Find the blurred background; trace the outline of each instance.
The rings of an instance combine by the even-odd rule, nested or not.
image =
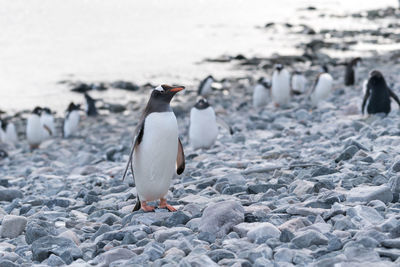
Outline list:
[[[266,56],[276,53],[283,55],[300,53],[294,46],[300,36],[290,36],[277,31],[265,31],[264,25],[269,22],[282,23],[307,23],[317,30],[327,27],[341,29],[370,28],[368,20],[353,20],[351,16],[341,20],[336,20],[327,14],[346,14],[363,10],[392,6],[397,7],[398,0],[321,0],[317,1],[285,0],[274,1],[208,0],[162,0],[132,1],[128,0],[110,1],[56,0],[0,0],[0,109],[11,111],[30,109],[37,105],[48,106],[56,110],[64,110],[71,100],[82,101],[82,96],[71,92],[63,81],[108,82],[119,80],[133,81],[138,84],[150,83],[176,83],[193,85],[210,73],[220,79],[233,73],[240,75],[241,70],[228,65],[205,62],[206,58],[214,58],[226,55]],[[125,91],[111,90],[102,93],[102,97],[117,101],[128,101],[136,96]],[[371,49],[360,44],[356,49],[361,52]],[[318,13],[307,12],[310,6],[318,8]],[[382,46],[378,49],[394,49]],[[328,16],[321,16],[322,12]]]

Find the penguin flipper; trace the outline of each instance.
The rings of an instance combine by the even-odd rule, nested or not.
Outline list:
[[[390,97],[391,97],[396,101],[399,106],[400,106],[400,101],[397,95],[389,88],[387,89],[389,89],[389,93]]]
[[[47,125],[43,125],[43,128],[48,132],[51,137],[53,134],[51,130]]]
[[[233,134],[233,130],[225,121],[220,118],[221,117],[216,116],[216,120],[218,124],[219,124],[228,130],[231,135]]]
[[[364,111],[366,103],[370,95],[370,91],[368,86],[367,84],[367,89],[366,89],[362,104],[362,106],[361,111],[363,115],[364,113]]]
[[[183,147],[181,142],[179,138],[178,139],[178,150],[176,162],[177,168],[177,173],[178,175],[182,174],[185,169],[185,157]]]
[[[135,148],[141,143],[143,137],[144,127],[144,122],[142,122],[137,129],[138,129],[138,133],[135,139],[131,149],[129,159],[126,166],[122,180],[123,182],[127,174],[130,165],[131,167],[132,176],[134,176],[132,165],[132,159]]]
[[[134,207],[133,212],[136,211],[140,210],[141,208],[141,203],[138,195],[137,197],[137,201]]]

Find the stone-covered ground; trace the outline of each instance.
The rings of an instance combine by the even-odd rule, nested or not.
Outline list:
[[[299,266],[333,266],[336,262],[343,266],[400,266],[400,155],[400,114],[394,102],[389,116],[361,116],[362,80],[354,87],[343,87],[343,65],[331,66],[331,73],[335,79],[335,89],[330,98],[316,109],[312,109],[304,97],[294,97],[289,106],[277,109],[270,105],[261,110],[254,110],[251,105],[252,86],[258,77],[231,78],[225,84],[226,90],[218,90],[208,99],[219,115],[231,125],[235,132],[232,136],[222,128],[216,145],[208,150],[193,150],[187,140],[190,107],[195,103],[195,88],[188,86],[186,92],[172,100],[185,150],[187,167],[183,175],[174,178],[168,196],[169,202],[179,209],[174,214],[160,209],[153,213],[131,212],[136,201],[136,193],[131,177],[122,182],[121,178],[128,156],[134,128],[144,103],[131,103],[124,114],[111,114],[82,120],[78,136],[65,140],[59,136],[42,144],[40,149],[30,152],[25,139],[15,148],[7,147],[9,157],[0,161],[0,266],[60,266],[66,264],[73,266]],[[359,76],[365,78],[371,69],[380,69],[394,87],[395,92],[400,93],[398,53],[387,54],[364,59]],[[314,65],[307,73],[310,87],[319,67]],[[137,94],[149,95],[149,91],[142,89]],[[23,131],[24,124],[20,121],[18,130]]]

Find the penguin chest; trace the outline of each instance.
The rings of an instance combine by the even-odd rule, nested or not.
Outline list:
[[[36,115],[32,115],[28,118],[26,131],[28,142],[28,143],[32,145],[36,145],[40,144],[42,137],[42,129],[39,116]]]
[[[331,75],[329,74],[322,74],[319,78],[314,91],[312,98],[313,105],[318,105],[318,103],[322,100],[326,99],[329,95],[332,89],[332,85],[333,81]]]
[[[79,112],[74,110],[75,111],[70,112],[66,119],[65,118],[64,127],[64,136],[67,137],[73,134],[78,128],[80,117]]]
[[[211,106],[207,108],[200,110],[192,107],[190,118],[189,138],[191,144],[194,149],[201,148],[208,148],[212,146],[217,138],[218,134],[218,127],[216,121],[215,113]]]
[[[268,89],[267,89],[263,86],[259,84],[255,86],[253,94],[253,106],[256,108],[266,105],[268,101],[269,95]]]
[[[163,197],[167,194],[171,181],[176,169],[176,161],[178,149],[178,129],[176,117],[173,112],[162,112],[158,113],[152,113],[147,116],[144,123],[144,130],[141,143],[137,146],[134,153],[133,164],[136,187],[140,199],[144,201],[152,201]]]
[[[54,120],[53,116],[45,114],[46,115],[42,115],[41,119],[41,123],[43,128],[43,139],[46,139],[50,137],[55,135],[55,131]]]
[[[289,101],[290,97],[290,87],[289,74],[283,70],[279,73],[274,73],[273,77],[272,86],[271,90],[273,99],[276,103],[281,104],[285,104]]]

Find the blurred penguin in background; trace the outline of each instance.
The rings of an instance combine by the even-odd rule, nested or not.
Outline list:
[[[2,119],[1,121],[0,119],[0,138],[1,142],[15,145],[18,141],[18,137],[15,126],[12,122],[6,119]]]
[[[365,105],[367,104],[367,110],[368,114],[384,113],[387,115],[391,110],[391,103],[390,98],[393,98],[397,103],[400,107],[400,101],[397,95],[388,87],[384,77],[380,71],[374,70],[370,73],[366,87],[366,91],[363,99],[362,106],[362,114],[364,114]]]
[[[42,108],[38,107],[35,107],[35,108],[28,117],[26,129],[27,140],[31,150],[38,148],[42,140],[43,136],[43,128],[40,119]]]
[[[92,98],[89,94],[85,92],[84,96],[86,101],[86,114],[89,116],[97,116],[98,114],[98,112],[96,106],[96,100]]]
[[[291,84],[292,94],[295,95],[300,95],[305,93],[306,92],[306,88],[307,80],[303,74],[299,71],[296,71],[292,74],[291,79]]]
[[[290,97],[290,77],[289,73],[284,67],[282,64],[277,64],[275,67],[274,74],[273,72],[272,82],[271,95],[276,107],[278,107],[281,105],[285,105],[289,103]]]
[[[40,120],[43,130],[43,141],[55,136],[55,129],[54,118],[50,108],[46,107],[45,106],[42,110],[40,118]]]
[[[214,80],[213,76],[209,75],[200,83],[198,90],[198,95],[201,96],[206,96],[210,94],[211,94],[212,90],[212,84],[214,81]]]
[[[357,81],[357,68],[360,64],[362,60],[360,57],[355,57],[357,58],[353,58],[350,62],[347,63],[346,67],[344,81],[345,79],[345,85],[348,86],[354,85]]]
[[[314,86],[311,93],[311,100],[313,107],[317,107],[320,102],[324,100],[328,97],[332,90],[333,83],[333,79],[331,75],[328,73],[328,69],[326,65],[321,68],[323,69],[321,73],[319,73],[314,84]]]
[[[270,93],[271,83],[267,80],[264,78],[260,78],[254,88],[253,95],[253,107],[255,108],[259,108],[264,106],[267,105],[270,99]]]
[[[233,130],[221,119],[216,115],[214,109],[208,102],[205,98],[200,98],[195,105],[191,110],[190,115],[189,138],[190,144],[194,149],[203,148],[210,148],[215,142],[217,138],[219,132],[217,123],[221,124],[224,127],[233,135]]]
[[[80,119],[80,115],[79,113],[80,109],[81,109],[79,104],[77,105],[76,105],[72,102],[71,102],[68,107],[64,121],[63,126],[63,138],[67,138],[73,135],[77,132],[79,124]]]

